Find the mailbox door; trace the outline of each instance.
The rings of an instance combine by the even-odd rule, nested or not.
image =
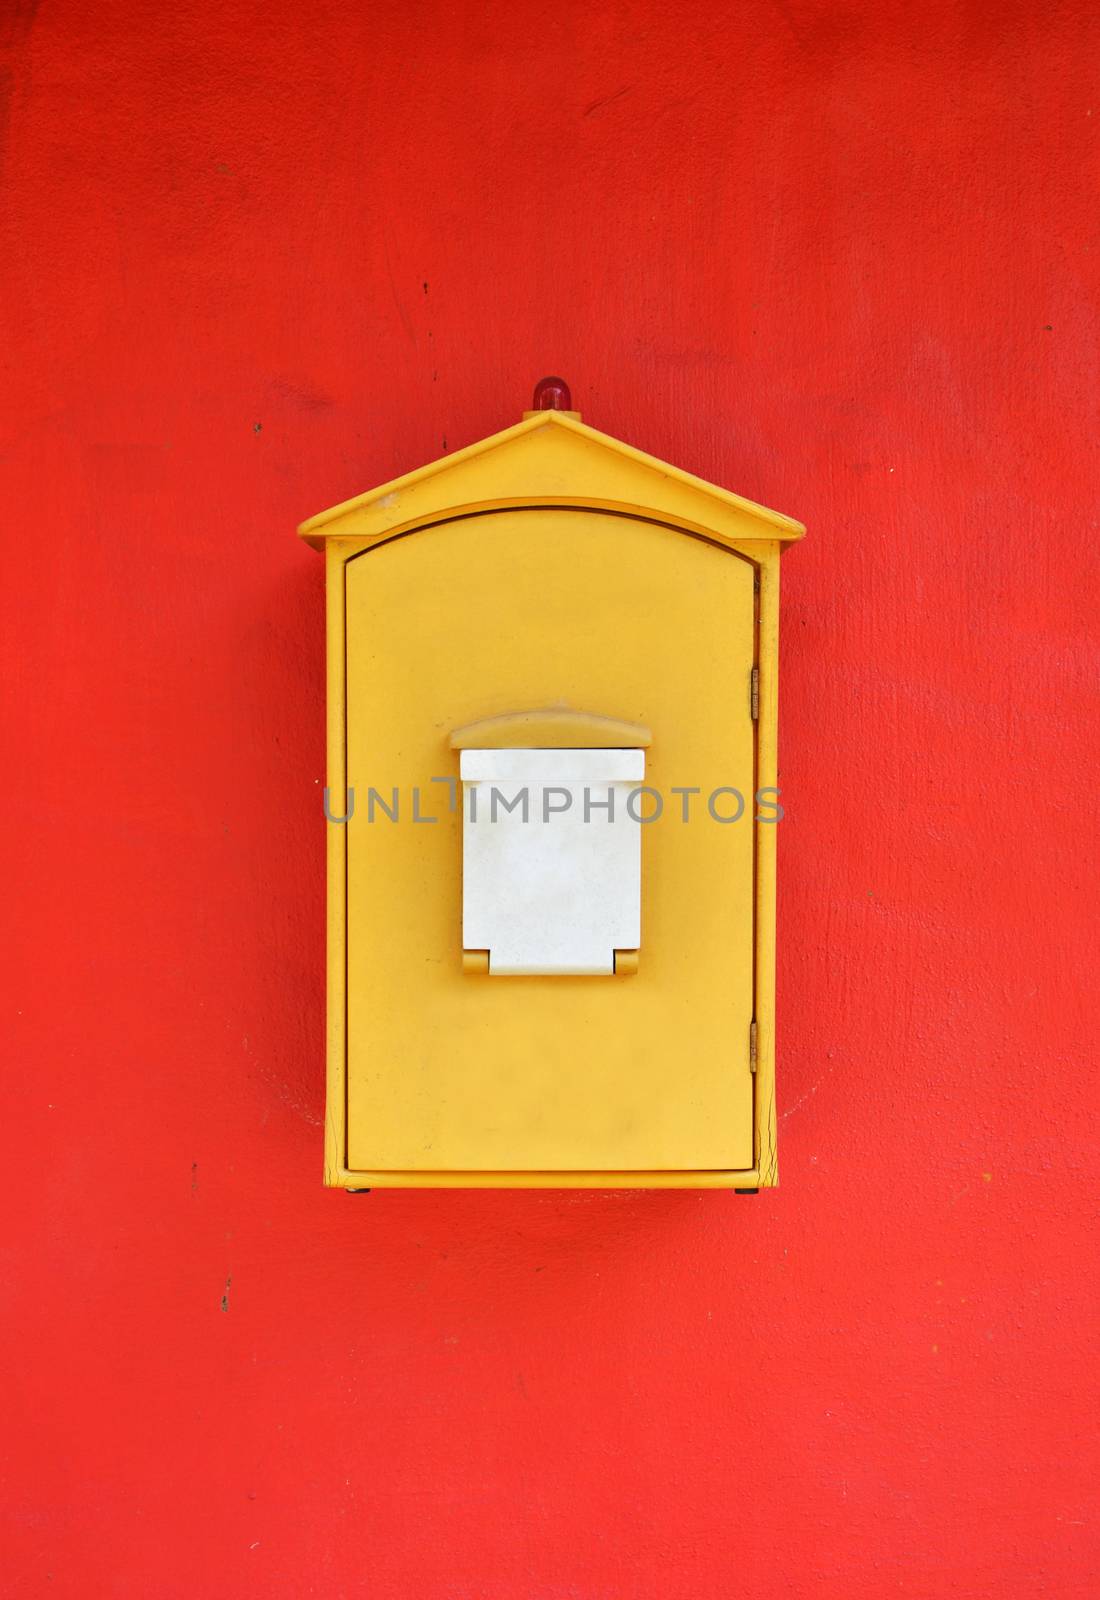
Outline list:
[[[347,1164],[354,1170],[414,1172],[623,1172],[748,1169],[753,1163],[749,1030],[753,1012],[754,918],[754,733],[748,684],[755,655],[754,567],[727,549],[662,525],[614,514],[554,508],[481,514],[434,525],[373,547],[346,566],[346,774],[356,802],[347,829]],[[450,729],[528,707],[564,705],[645,724],[653,731],[644,780],[663,802],[662,815],[642,827],[642,935],[637,971],[629,976],[483,976],[462,970],[462,838],[458,755],[447,746]],[[643,815],[658,807],[652,794],[639,800]]]

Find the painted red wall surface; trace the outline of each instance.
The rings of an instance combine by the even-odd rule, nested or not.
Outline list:
[[[3,619],[7,816],[3,832],[3,1397],[0,1455],[3,1597],[445,1600],[815,1600],[1096,1595],[1094,1155],[1098,304],[1100,24],[1091,4],[800,0],[742,3],[197,4],[7,2],[3,236]],[[811,536],[785,560],[780,927],[780,1190],[749,1199],[718,1193],[382,1193],[355,1198],[321,1189],[324,891],[322,562],[293,535],[299,519],[514,421],[545,371],[563,371],[588,422],[807,522]]]

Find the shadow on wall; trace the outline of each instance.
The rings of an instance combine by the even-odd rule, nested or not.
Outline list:
[[[226,713],[236,727],[236,765],[231,783],[243,864],[238,971],[242,1051],[270,1112],[285,1106],[317,1145],[319,1170],[324,1096],[325,894],[323,793],[325,753],[324,567],[309,551],[292,549],[292,557],[266,593],[247,591],[238,617],[235,659],[242,664],[234,682],[226,685]]]

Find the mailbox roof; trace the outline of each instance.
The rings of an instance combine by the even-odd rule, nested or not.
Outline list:
[[[793,541],[806,532],[800,523],[652,457],[561,412],[545,411],[530,415],[516,425],[312,517],[298,529],[304,540],[321,550],[330,537],[373,542],[441,520],[493,510],[537,506],[580,506],[646,517],[732,544],[748,540]]]

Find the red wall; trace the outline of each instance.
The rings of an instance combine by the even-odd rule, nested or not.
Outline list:
[[[3,831],[6,1413],[1,1447],[4,1596],[514,1600],[1093,1596],[1098,1562],[1090,1472],[1097,1308],[1087,1243],[1095,973],[1088,951],[1095,807],[1083,777],[1095,749],[1098,20],[1091,5],[794,0],[763,4],[321,4],[8,3],[4,255],[3,637],[11,817]],[[516,420],[537,376],[563,371],[588,422],[809,523],[785,570],[779,998],[781,1189],[749,1200],[715,1193],[334,1193],[321,1189],[323,907],[323,564],[293,536],[300,518]]]

